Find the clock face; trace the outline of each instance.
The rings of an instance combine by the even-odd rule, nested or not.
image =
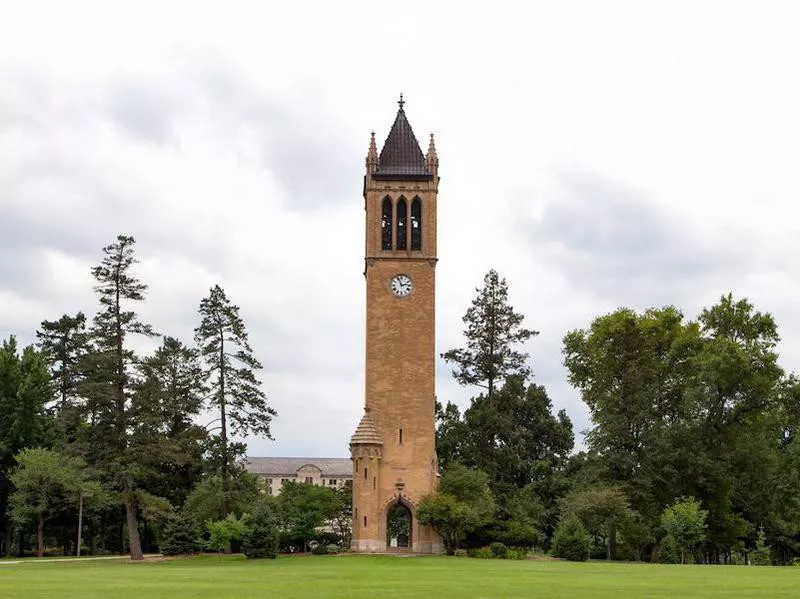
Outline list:
[[[392,292],[398,297],[407,297],[412,291],[413,287],[411,279],[407,275],[399,274],[392,278],[390,286]]]

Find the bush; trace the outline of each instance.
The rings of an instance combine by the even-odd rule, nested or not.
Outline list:
[[[480,548],[472,548],[468,550],[468,556],[471,557],[481,559],[493,559],[494,555],[489,547],[482,547]]]
[[[675,538],[668,534],[663,540],[660,553],[659,561],[662,563],[671,564],[675,564],[679,563],[679,555]]]
[[[490,549],[494,557],[503,559],[507,556],[508,549],[504,543],[500,542],[494,542],[490,545]]]
[[[316,544],[311,548],[311,553],[314,555],[324,555],[328,554],[327,545],[321,544]]]
[[[327,547],[327,553],[330,554],[337,554],[340,552],[341,548],[336,544],[328,544]]]
[[[194,521],[183,513],[181,513],[167,523],[165,526],[159,548],[164,555],[178,555],[191,554],[199,552],[201,548],[199,529]]]
[[[248,559],[275,559],[278,551],[278,540],[279,534],[277,520],[271,505],[263,501],[256,504],[248,521],[246,530],[242,536],[242,551]]]
[[[525,548],[509,548],[506,553],[505,558],[506,559],[522,560],[527,558],[528,550]]]
[[[587,533],[581,521],[576,518],[567,518],[559,523],[553,535],[552,552],[554,556],[563,558],[572,561],[586,561],[589,556],[589,552],[591,544],[591,539]]]

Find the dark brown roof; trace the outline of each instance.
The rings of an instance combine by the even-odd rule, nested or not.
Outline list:
[[[406,116],[401,104],[394,122],[379,157],[379,166],[374,175],[378,178],[417,178],[421,177],[428,178],[433,176],[426,170],[425,158]]]

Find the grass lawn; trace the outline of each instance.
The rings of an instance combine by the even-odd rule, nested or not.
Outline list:
[[[302,597],[356,599],[469,598],[578,597],[800,597],[800,568],[721,566],[680,566],[592,562],[580,564],[556,561],[510,561],[439,557],[350,556],[282,557],[274,561],[248,561],[240,556],[205,556],[187,559],[138,563],[111,561],[59,562],[37,563],[33,558],[19,564],[0,564],[0,597],[31,599],[45,598],[72,599],[99,598],[122,599],[155,599],[182,597],[218,599],[268,597],[287,599]]]

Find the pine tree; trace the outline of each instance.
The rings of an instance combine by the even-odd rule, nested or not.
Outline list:
[[[64,315],[56,321],[42,321],[40,330],[36,332],[37,344],[41,351],[45,352],[50,360],[52,376],[56,384],[58,397],[55,412],[57,416],[61,434],[68,443],[71,439],[71,434],[78,425],[77,402],[77,391],[83,378],[81,370],[82,361],[90,351],[89,336],[86,330],[86,317],[81,311],[74,316]]]
[[[173,505],[181,505],[201,476],[203,443],[207,435],[205,428],[194,423],[194,419],[201,411],[204,398],[203,375],[196,350],[185,346],[181,341],[171,337],[164,337],[162,346],[151,356],[141,360],[140,369],[141,379],[137,385],[132,405],[135,421],[131,435],[131,447],[138,453],[137,460],[148,467],[148,489],[170,500]]]
[[[195,331],[195,339],[205,364],[206,381],[210,391],[210,403],[219,413],[219,447],[221,455],[220,473],[223,486],[223,517],[229,513],[228,497],[234,463],[229,434],[261,434],[271,439],[270,422],[277,414],[267,403],[267,399],[254,372],[263,367],[254,356],[248,341],[248,335],[238,307],[230,303],[224,291],[218,284],[210,290],[209,296],[201,301],[199,310],[202,321]]]
[[[492,397],[497,381],[512,375],[526,377],[531,373],[527,364],[528,354],[514,349],[516,345],[524,342],[539,332],[521,327],[524,316],[516,312],[508,303],[508,290],[506,281],[493,269],[485,275],[483,288],[476,288],[477,295],[463,318],[467,328],[463,331],[468,343],[465,347],[450,350],[441,355],[445,361],[455,363],[454,377],[461,385],[476,385],[487,389],[487,396]]]
[[[87,395],[92,425],[91,447],[97,461],[103,463],[112,485],[120,492],[125,509],[131,559],[143,559],[138,523],[139,496],[135,479],[138,467],[129,451],[130,432],[133,421],[131,398],[136,382],[133,367],[136,361],[135,353],[125,345],[129,334],[136,334],[151,337],[155,335],[151,326],[141,322],[134,311],[126,309],[127,303],[144,301],[147,286],[130,273],[131,267],[138,262],[134,257],[134,238],[120,235],[115,242],[103,248],[105,256],[100,266],[92,268],[92,274],[98,283],[94,289],[98,293],[101,309],[94,318],[91,335],[97,349],[89,357],[90,371],[82,388]]]

